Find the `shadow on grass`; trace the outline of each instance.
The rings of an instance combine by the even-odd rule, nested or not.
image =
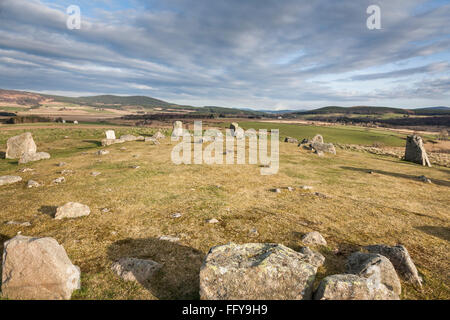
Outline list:
[[[102,145],[101,141],[95,140],[83,140],[82,142],[90,143],[95,144],[96,147],[101,147]]]
[[[415,228],[423,232],[428,234],[442,239],[450,242],[450,228],[446,227],[434,226],[419,226]]]
[[[359,168],[353,167],[341,166],[341,168],[345,170],[349,170],[361,172],[368,173],[371,171],[374,173],[391,176],[394,177],[407,179],[419,182],[418,176],[411,175],[394,172],[390,172],[381,170],[371,169]],[[450,187],[450,181],[441,180],[437,179],[430,178],[433,184]]]
[[[148,281],[140,283],[157,298],[165,300],[199,299],[199,273],[205,254],[193,248],[168,241],[163,241],[155,238],[133,239],[129,238],[115,242],[108,247],[108,256],[112,263],[124,257],[130,257],[142,259],[150,259],[163,265],[160,271]]]
[[[52,218],[54,218],[56,214],[57,208],[57,206],[41,206],[38,210],[38,212],[45,214],[51,217]]]

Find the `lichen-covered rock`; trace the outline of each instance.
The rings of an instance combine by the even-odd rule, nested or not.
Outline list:
[[[5,176],[0,176],[0,186],[14,183],[22,181],[22,178],[19,176],[14,176],[9,175]]]
[[[315,142],[324,143],[324,141],[323,137],[319,134],[318,134],[314,136],[311,142],[313,143]]]
[[[154,261],[147,259],[141,259],[126,257],[128,258],[121,258],[118,262],[113,263],[112,268],[113,272],[126,281],[135,281],[141,283],[146,281],[150,279],[162,266],[162,265]]]
[[[389,259],[400,276],[404,277],[408,281],[420,287],[422,286],[422,280],[418,273],[415,265],[411,258],[407,249],[402,245],[393,246],[381,245],[371,245],[364,248],[371,253],[376,253],[384,256]]]
[[[423,142],[421,137],[417,135],[413,135],[411,136],[407,136],[406,146],[405,151],[404,160],[420,164],[424,166],[432,167],[431,166],[428,156],[424,147]]]
[[[27,184],[27,188],[41,187],[40,186],[42,185],[38,182],[33,180],[28,180]]]
[[[314,294],[314,299],[317,300],[397,300],[399,296],[397,296],[383,284],[374,282],[370,279],[351,274],[339,274],[337,275],[332,275],[325,278],[321,281],[317,290]]]
[[[50,159],[50,154],[45,152],[38,152],[34,153],[24,153],[20,158],[18,162],[20,164],[24,164],[29,162],[42,160],[46,159]]]
[[[200,298],[205,300],[256,299],[283,299],[293,300],[310,299],[312,295],[312,288],[317,268],[306,262],[304,255],[282,245],[276,244],[252,243],[239,245],[232,243],[211,248],[200,270]]]
[[[53,238],[39,238],[25,237],[19,235],[4,243],[2,279],[2,296],[9,299],[38,299],[43,300],[70,299],[73,291],[80,288],[80,272],[79,268],[73,265],[67,255],[63,247]]]
[[[315,245],[321,245],[326,246],[327,244],[327,243],[323,236],[318,232],[314,231],[306,234],[302,237],[302,242],[306,244]]]
[[[336,151],[334,145],[331,143],[312,142],[310,146],[315,152],[319,154],[319,152],[326,153],[330,153],[336,155]]]
[[[374,254],[358,252],[354,252],[347,260],[347,272],[353,274],[366,278],[373,278],[377,281],[379,281],[398,296],[401,294],[401,284],[394,267],[390,261],[385,257],[379,254]]]
[[[299,249],[299,253],[303,254],[304,256],[303,260],[308,263],[318,268],[318,267],[322,266],[325,261],[325,257],[321,254],[318,252],[312,250],[308,247],[302,247]]]
[[[36,153],[37,148],[32,136],[30,132],[23,133],[23,134],[9,138],[7,141],[7,147],[5,157],[7,159],[19,159],[23,154],[27,153],[31,154]]]
[[[90,208],[86,205],[84,205],[80,203],[73,202],[69,202],[64,205],[60,207],[58,207],[55,215],[55,219],[59,219],[58,220],[66,218],[76,218],[89,215],[90,213]]]

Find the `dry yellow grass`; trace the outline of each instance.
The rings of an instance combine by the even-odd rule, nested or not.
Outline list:
[[[23,183],[0,187],[2,210],[0,214],[0,243],[20,232],[25,235],[54,237],[64,246],[73,263],[82,268],[82,289],[74,294],[74,299],[169,299],[198,298],[198,274],[203,258],[211,246],[232,242],[268,242],[281,243],[297,250],[302,244],[300,238],[305,232],[320,231],[328,241],[327,248],[317,248],[326,258],[325,265],[319,269],[318,280],[329,274],[344,272],[345,257],[363,245],[382,243],[392,245],[400,243],[407,247],[424,281],[424,289],[418,290],[402,281],[403,299],[450,299],[449,248],[450,169],[441,167],[427,168],[390,158],[355,152],[339,151],[337,155],[320,158],[291,144],[280,143],[280,172],[271,176],[261,176],[258,165],[175,165],[169,160],[173,145],[168,138],[159,145],[134,142],[107,147],[111,154],[100,157],[93,153],[101,147],[76,139],[40,139],[37,150],[46,151],[70,149],[71,153],[59,153],[51,159],[26,165],[2,165],[0,175],[15,174],[23,176]],[[111,262],[123,256],[150,258],[165,265],[153,281],[146,286],[122,281],[110,271]],[[70,220],[53,220],[54,208],[70,201],[78,201],[91,207],[91,216]],[[50,182],[64,169],[74,170],[63,184],[52,186]],[[44,187],[28,189],[24,186],[28,178],[45,183]],[[31,228],[3,224],[11,220],[32,222]],[[157,239],[164,234],[182,238],[177,244]],[[433,180],[434,184],[425,184],[415,178],[423,174]],[[33,167],[36,173],[17,173],[18,168]],[[273,193],[270,189],[294,186],[294,192],[283,188],[281,193]],[[221,223],[211,225],[205,221],[215,217]],[[301,185],[314,186],[312,191],[300,190]],[[170,215],[177,211],[184,215],[174,220]],[[94,177],[89,174],[93,171],[100,171],[101,175]],[[55,165],[62,161],[68,163],[64,168]],[[314,192],[325,194],[327,198],[318,197]],[[110,212],[102,213],[101,208],[109,208]]]

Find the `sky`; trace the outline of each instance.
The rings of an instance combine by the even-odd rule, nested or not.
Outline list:
[[[410,108],[437,106],[450,106],[450,0],[238,0],[58,0],[0,0],[0,88],[73,96],[105,94],[149,96],[184,105],[248,108],[264,110],[309,109],[332,105],[345,106],[365,105]],[[79,6],[81,13],[81,29],[67,29],[67,8],[71,5]],[[380,6],[381,29],[368,29],[366,23],[370,15],[366,11],[370,5]]]

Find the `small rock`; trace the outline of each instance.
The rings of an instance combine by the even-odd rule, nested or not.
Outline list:
[[[220,222],[216,219],[215,218],[207,220],[207,223],[214,224],[218,223]]]
[[[105,208],[101,209],[102,214],[103,213],[107,213],[110,212],[110,209],[108,208]]]
[[[66,170],[63,170],[59,173],[64,175],[69,174],[73,174],[74,172],[75,171],[68,169],[64,169]]]
[[[9,221],[5,223],[8,225],[17,225],[25,227],[28,227],[32,225],[30,222],[23,222],[13,221]]]
[[[277,188],[276,189],[272,189],[272,192],[277,193],[281,193],[281,189]]]
[[[90,210],[88,206],[80,203],[73,202],[69,202],[64,205],[60,207],[58,207],[56,212],[55,219],[60,220],[60,219],[69,218],[76,218],[89,215],[90,214]]]
[[[300,188],[304,190],[311,190],[314,188],[311,186],[301,186]]]
[[[302,242],[306,244],[317,245],[321,245],[326,246],[327,244],[327,243],[323,236],[318,232],[314,231],[306,234],[302,237]]]
[[[23,173],[35,171],[35,169],[29,168],[24,168],[18,171],[21,172]]]
[[[132,166],[131,168],[135,169],[139,169],[141,167],[137,165]]]
[[[324,256],[318,252],[314,251],[307,247],[301,247],[299,250],[300,253],[304,255],[304,261],[308,262],[310,264],[318,268],[318,267],[322,266],[325,260]]]
[[[4,185],[11,184],[22,181],[22,178],[19,176],[0,176],[0,186]]]
[[[314,195],[316,196],[324,199],[329,198],[327,195],[317,192],[315,192]]]
[[[51,182],[54,184],[59,184],[65,182],[65,177],[60,177],[55,179]]]
[[[287,190],[291,192],[295,190],[293,187],[287,187]]]
[[[95,153],[98,155],[106,155],[110,153],[108,150],[100,150]]]
[[[66,163],[65,162],[61,162],[56,165],[59,167],[61,167],[66,165]]]
[[[100,175],[101,173],[102,172],[98,172],[94,171],[95,172],[91,172],[91,175],[95,177],[96,176]]]
[[[183,215],[182,214],[177,212],[178,213],[174,213],[170,216],[173,218],[179,218]]]
[[[419,180],[426,183],[430,183],[431,185],[432,181],[430,179],[425,176],[421,175],[423,176],[419,176],[418,179]]]
[[[259,236],[259,233],[257,229],[256,228],[252,228],[249,232],[251,236]]]
[[[180,241],[180,238],[174,236],[168,235],[162,235],[164,236],[160,236],[158,239],[162,241],[176,242]]]
[[[116,273],[120,277],[126,281],[135,281],[140,283],[144,282],[148,280],[160,269],[161,269],[162,265],[156,262],[149,259],[126,258],[122,258],[117,262],[112,265],[112,271]]]
[[[41,184],[33,180],[29,180],[27,183],[27,188],[40,187],[41,185]]]
[[[37,161],[51,158],[50,154],[45,152],[37,152],[35,153],[26,153],[21,156],[18,162],[20,164],[24,164],[33,161]]]

